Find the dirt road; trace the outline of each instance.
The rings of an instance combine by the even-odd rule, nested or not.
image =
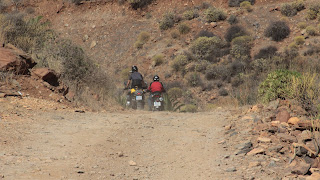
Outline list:
[[[6,116],[0,121],[0,177],[7,179],[228,179],[222,163],[223,157],[227,152],[217,143],[223,139],[223,126],[227,123],[224,119],[230,114],[226,111],[219,111],[204,113],[189,114],[161,112],[156,113],[141,111],[127,111],[112,113],[94,113],[88,112],[82,113],[65,110],[45,110],[35,111],[28,109],[18,111],[24,107],[11,109],[12,117]]]

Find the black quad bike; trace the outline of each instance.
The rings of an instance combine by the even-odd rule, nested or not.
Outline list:
[[[131,101],[127,101],[126,106],[128,108],[136,109],[141,110],[145,109],[144,108],[145,101],[144,94],[145,94],[144,90],[137,87],[133,88],[131,88],[130,91],[130,95],[127,95],[131,97],[127,98]]]

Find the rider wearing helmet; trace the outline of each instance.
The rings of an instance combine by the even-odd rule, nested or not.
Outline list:
[[[126,89],[127,87],[128,89],[131,82],[131,88],[133,88],[137,86],[139,87],[137,88],[143,88],[144,84],[143,77],[138,71],[138,67],[136,66],[132,66],[132,72],[129,77],[129,79],[126,85]]]
[[[155,75],[153,78],[153,82],[152,82],[147,90],[149,92],[151,92],[148,100],[149,109],[151,112],[152,106],[152,98],[154,97],[152,97],[154,93],[158,92],[160,93],[165,92],[165,90],[162,83],[158,81],[160,81],[160,79],[158,75]]]
[[[136,66],[132,66],[132,70],[126,85],[125,89],[129,89],[130,83],[131,85],[130,89],[137,87],[140,89],[144,88],[145,86],[145,84],[143,80],[143,76],[138,72],[138,67]],[[131,95],[131,91],[128,91],[127,98],[127,105],[129,101],[130,104]]]

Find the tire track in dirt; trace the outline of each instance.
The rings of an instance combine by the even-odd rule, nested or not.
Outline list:
[[[66,111],[29,112],[30,116],[26,117],[23,122],[9,123],[1,127],[0,135],[4,135],[0,140],[15,141],[5,145],[0,146],[0,173],[6,179],[225,179],[224,170],[220,167],[225,151],[218,143],[223,138],[224,130],[222,126],[226,125],[225,117],[230,115],[228,111],[189,114],[160,112],[129,111],[118,113],[78,113]],[[11,134],[5,130],[16,129],[19,133]]]

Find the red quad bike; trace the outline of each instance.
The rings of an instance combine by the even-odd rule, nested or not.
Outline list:
[[[163,106],[164,100],[162,96],[162,93],[160,92],[153,92],[152,95],[152,99],[153,109],[151,110],[156,111],[163,111],[164,109],[164,104]]]

